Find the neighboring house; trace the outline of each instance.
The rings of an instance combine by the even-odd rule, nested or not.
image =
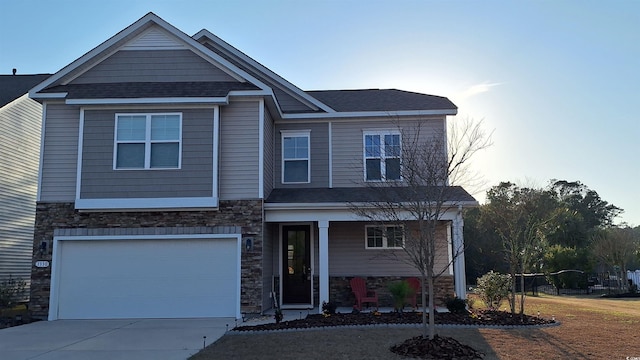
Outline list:
[[[0,282],[6,281],[9,277],[18,278],[29,282],[31,269],[33,237],[38,178],[38,168],[40,149],[40,136],[42,117],[42,106],[37,102],[29,98],[27,93],[29,89],[47,78],[49,74],[27,75],[17,75],[0,75]]]
[[[191,38],[151,12],[32,89],[29,95],[44,105],[43,153],[34,245],[47,251],[34,253],[34,261],[50,261],[51,267],[33,267],[31,302],[32,315],[52,319],[103,318],[240,317],[244,312],[259,313],[273,307],[272,292],[284,308],[313,308],[327,300],[351,307],[349,279],[354,276],[367,277],[369,285],[383,291],[390,280],[417,275],[416,270],[402,263],[385,261],[374,256],[398,239],[375,238],[376,230],[350,212],[348,204],[369,198],[365,183],[393,178],[393,159],[389,156],[367,157],[367,163],[378,165],[378,171],[364,172],[364,141],[401,140],[390,121],[391,116],[402,124],[419,121],[428,129],[445,129],[447,115],[456,115],[457,107],[446,98],[395,90],[303,91],[204,29]],[[460,256],[438,282],[438,299],[455,291],[464,295],[464,259]],[[462,219],[459,210],[444,215],[441,228],[442,241],[462,242]],[[477,202],[461,188],[454,188],[452,201],[471,206]],[[451,255],[442,251],[440,266],[447,266]]]

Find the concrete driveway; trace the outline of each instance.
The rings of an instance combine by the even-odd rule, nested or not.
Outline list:
[[[116,359],[120,360],[133,359],[183,360],[202,349],[204,342],[208,345],[220,338],[227,331],[227,323],[230,330],[235,326],[235,318],[205,318],[203,319],[126,319],[104,320],[69,320],[43,321],[0,330],[0,360],[19,360],[28,359],[43,360]]]

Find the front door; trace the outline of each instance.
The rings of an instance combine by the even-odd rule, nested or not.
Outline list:
[[[282,231],[283,238],[282,241],[282,262],[283,266],[282,273],[282,300],[283,304],[300,304],[311,305],[311,283],[312,279],[311,266],[311,259],[310,226],[306,225],[298,225],[294,226],[283,226]]]

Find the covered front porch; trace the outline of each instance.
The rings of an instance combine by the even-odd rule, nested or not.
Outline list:
[[[385,257],[386,249],[367,248],[366,227],[373,224],[354,215],[345,204],[320,204],[266,203],[265,208],[265,264],[263,276],[264,291],[269,291],[264,309],[272,308],[276,304],[285,310],[322,312],[322,302],[333,302],[341,309],[352,309],[353,299],[348,281],[355,276],[365,278],[368,287],[378,291],[381,307],[391,307],[387,286],[391,282],[413,277],[419,277],[417,270],[406,263]],[[436,284],[436,296],[440,293],[455,294],[461,298],[465,297],[464,255],[453,257],[454,249],[463,249],[462,215],[460,209],[456,208],[442,216],[439,233],[444,245],[438,264],[447,268]]]

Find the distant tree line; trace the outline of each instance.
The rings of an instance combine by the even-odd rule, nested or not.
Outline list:
[[[578,181],[551,180],[545,188],[521,187],[511,182],[503,182],[487,191],[487,203],[466,211],[464,231],[467,283],[474,284],[477,278],[490,271],[511,274],[514,280],[517,273],[553,273],[561,270],[572,269],[593,272],[615,271],[624,277],[627,269],[640,268],[640,226],[633,228],[625,224],[614,225],[615,218],[622,213],[622,209],[600,198],[597,192]],[[568,273],[548,278],[559,288],[586,287],[586,277]],[[515,313],[515,293],[510,300],[510,305]],[[515,291],[515,282],[511,286]]]

